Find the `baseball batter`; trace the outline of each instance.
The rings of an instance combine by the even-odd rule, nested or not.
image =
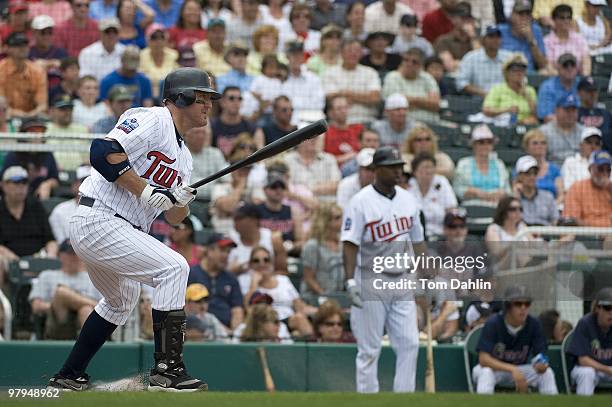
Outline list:
[[[390,147],[381,147],[374,153],[375,179],[373,183],[361,189],[351,200],[345,211],[341,239],[343,243],[343,256],[347,290],[352,300],[351,317],[351,327],[357,340],[358,350],[356,361],[356,388],[358,392],[369,393],[379,392],[377,373],[382,338],[386,329],[396,356],[396,366],[393,387],[394,392],[413,392],[415,388],[418,348],[418,333],[415,301],[398,301],[384,296],[378,299],[362,298],[361,282],[367,277],[363,274],[374,272],[361,267],[361,257],[366,247],[377,252],[373,255],[393,255],[400,246],[408,253],[417,254],[424,253],[424,232],[419,217],[419,207],[413,196],[407,191],[397,186],[401,180],[404,163],[397,149]],[[389,244],[379,244],[374,242],[389,242]]]
[[[91,174],[81,185],[78,209],[70,220],[70,238],[75,251],[86,264],[93,284],[104,295],[87,320],[64,366],[49,382],[50,387],[79,391],[88,389],[89,377],[85,372],[89,362],[118,325],[123,325],[139,300],[141,283],[153,287],[152,312],[155,348],[155,366],[150,373],[149,390],[183,392],[207,390],[207,383],[188,375],[183,360],[183,348],[186,320],[184,309],[186,287],[189,269],[186,259],[147,233],[153,221],[162,211],[170,224],[179,224],[189,213],[188,205],[194,200],[196,191],[188,186],[192,168],[192,157],[182,138],[190,129],[205,126],[213,101],[221,96],[211,88],[209,75],[195,68],[181,68],[166,76],[163,93],[163,107],[137,108],[126,111],[106,138],[94,140],[90,148]]]

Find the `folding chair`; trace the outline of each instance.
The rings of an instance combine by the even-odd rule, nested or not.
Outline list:
[[[475,393],[475,390],[472,375],[472,368],[478,364],[478,354],[476,350],[477,345],[482,332],[483,326],[482,324],[475,327],[470,331],[465,339],[463,350],[464,358],[464,364],[468,387],[470,393]]]
[[[575,329],[572,329],[565,337],[562,343],[561,348],[561,358],[563,373],[563,377],[566,390],[567,394],[571,394],[576,391],[576,387],[571,381],[571,372],[576,363],[571,359],[573,358],[568,358],[567,349],[571,343],[571,342]],[[595,392],[603,392],[608,393],[612,392],[612,383],[608,382],[601,382],[596,386]]]

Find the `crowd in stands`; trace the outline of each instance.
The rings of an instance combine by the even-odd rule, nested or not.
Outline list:
[[[503,264],[509,264],[508,252],[499,242],[540,241],[524,229],[533,225],[612,227],[612,82],[612,36],[609,7],[604,0],[543,1],[515,0],[382,0],[378,1],[196,0],[10,0],[0,28],[0,140],[13,133],[31,133],[18,141],[32,150],[0,151],[0,288],[9,291],[8,274],[11,263],[30,256],[58,259],[58,269],[45,271],[34,280],[28,299],[33,316],[45,318],[43,338],[72,339],[99,296],[68,241],[69,218],[76,208],[79,183],[90,174],[87,146],[91,139],[109,132],[127,109],[162,105],[163,78],[178,66],[192,66],[208,71],[222,96],[207,126],[183,135],[193,157],[193,180],[205,178],[307,123],[326,117],[329,125],[327,133],[275,158],[238,170],[199,189],[190,216],[177,226],[157,220],[149,231],[186,258],[191,268],[186,299],[188,340],[296,341],[353,342],[342,298],[344,282],[340,238],[343,212],[353,195],[374,180],[373,154],[381,145],[397,147],[406,163],[401,186],[413,193],[420,206],[428,240],[446,242],[442,249],[455,254],[469,249],[465,242],[473,236]],[[465,302],[465,293],[450,292],[434,301],[433,330],[436,339],[449,341],[460,332],[467,332],[499,309],[492,299]],[[559,343],[569,329],[556,310],[541,315],[547,339]],[[464,206],[489,207],[494,218],[479,231],[471,230]],[[150,291],[144,290],[140,309],[142,337],[151,337],[151,323],[145,311]],[[56,206],[47,204],[60,196],[66,201]]]

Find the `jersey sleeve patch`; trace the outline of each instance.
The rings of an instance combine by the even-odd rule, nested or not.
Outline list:
[[[124,133],[128,134],[132,131],[139,127],[139,123],[138,123],[136,118],[128,118],[119,124],[118,124],[116,128],[123,131]]]
[[[351,229],[352,221],[350,217],[345,218],[344,229],[346,231],[349,231]]]

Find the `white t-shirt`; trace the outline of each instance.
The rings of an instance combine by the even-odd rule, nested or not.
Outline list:
[[[338,185],[336,199],[337,203],[341,208],[345,208],[348,204],[350,200],[362,187],[360,183],[358,173],[356,173],[342,179]]]
[[[49,222],[56,241],[60,243],[69,238],[70,219],[76,211],[78,207],[78,204],[74,198],[57,205],[52,211],[49,217]]]
[[[606,32],[605,26],[603,21],[600,16],[596,16],[596,22],[594,26],[587,25],[584,21],[582,17],[578,17],[576,20],[579,30],[586,40],[589,46],[596,46],[600,44],[603,40],[605,36]]]
[[[262,74],[255,77],[252,83],[251,82],[250,92],[258,94],[264,101],[273,102],[275,98],[282,94],[282,84],[280,80],[276,78],[270,78]],[[272,113],[272,106],[268,106],[265,110],[266,113]]]
[[[235,242],[237,246],[231,250],[228,259],[228,263],[230,267],[235,264],[243,264],[249,262],[253,246],[247,246],[242,243],[239,233],[232,228],[228,234],[229,238]],[[272,231],[266,228],[259,228],[260,235],[260,239],[256,246],[261,246],[267,249],[270,253],[271,259],[273,259],[274,253],[272,242]]]
[[[448,209],[457,207],[458,204],[457,199],[451,186],[446,177],[436,174],[433,178],[429,191],[423,196],[415,178],[411,178],[409,184],[410,188],[409,190],[414,196],[419,203],[425,217],[426,227],[427,236],[442,235],[443,231],[443,223],[444,217]]]
[[[100,102],[91,107],[86,106],[77,98],[74,102],[73,118],[73,122],[81,124],[85,126],[89,129],[99,120],[108,116],[109,112],[106,106],[103,102]]]
[[[277,280],[278,284],[276,288],[270,289],[260,287],[256,290],[262,293],[270,295],[273,299],[272,306],[278,314],[279,319],[282,321],[290,317],[294,314],[293,305],[294,300],[299,299],[299,294],[288,277],[281,275],[274,276]]]

